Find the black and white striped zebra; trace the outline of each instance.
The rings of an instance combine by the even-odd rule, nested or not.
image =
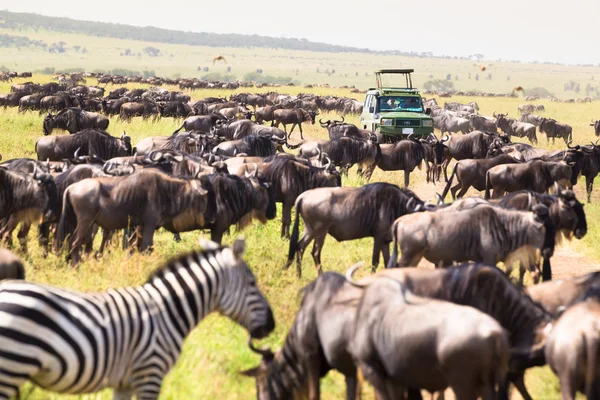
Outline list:
[[[144,285],[111,290],[96,294],[86,294],[28,282],[10,281],[0,283],[0,399],[17,395],[19,387],[28,380],[50,391],[75,394],[95,392],[105,388],[115,388],[115,398],[128,399],[135,395],[140,399],[154,399],[158,397],[163,379],[179,357],[184,339],[207,314],[217,311],[235,321],[247,329],[252,337],[260,338],[269,334],[274,328],[274,320],[270,306],[256,285],[254,276],[242,258],[245,246],[244,240],[237,240],[231,248],[219,246],[211,242],[211,249],[182,256],[169,262],[154,273]]]

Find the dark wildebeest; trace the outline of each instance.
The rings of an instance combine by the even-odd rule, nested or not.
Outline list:
[[[404,187],[408,187],[410,174],[417,167],[421,168],[422,163],[424,159],[424,146],[420,141],[408,140],[401,140],[392,144],[381,144],[381,156],[377,163],[377,167],[384,171],[391,171],[404,170]]]
[[[35,149],[37,154],[38,160],[60,161],[73,158],[76,150],[80,156],[93,155],[105,160],[108,159],[121,156],[128,156],[132,154],[131,139],[123,133],[120,139],[112,136],[103,131],[92,129],[86,129],[72,135],[60,136],[42,137],[36,142]]]
[[[594,129],[595,136],[600,136],[600,120],[596,120],[595,122],[593,119],[591,124],[590,124]]]
[[[44,112],[53,111],[58,112],[63,109],[79,106],[81,102],[74,96],[67,93],[60,94],[44,96],[40,101],[39,113],[41,114]]]
[[[236,120],[234,121],[229,121],[218,125],[211,129],[210,133],[227,140],[237,140],[250,135],[270,136],[274,136],[282,141],[286,140],[285,132],[278,128],[265,126],[253,122],[248,120]]]
[[[209,133],[211,129],[217,124],[217,121],[227,121],[226,117],[217,113],[213,113],[209,115],[196,116],[192,116],[185,119],[182,124],[178,129],[173,132],[173,136],[182,130],[189,131],[197,130],[205,133]]]
[[[342,137],[350,137],[367,139],[371,133],[371,131],[363,129],[359,129],[357,126],[344,122],[344,118],[342,115],[342,120],[328,120],[324,122],[321,120],[318,121],[322,128],[327,128],[329,137],[332,140],[338,139]]]
[[[434,121],[436,127],[440,130],[442,134],[447,133],[456,133],[460,132],[464,134],[468,134],[471,130],[471,122],[469,119],[456,116],[445,113],[440,115],[432,117]]]
[[[473,130],[476,130],[488,132],[497,132],[497,124],[496,120],[490,117],[473,114],[469,118],[471,122],[471,126]]]
[[[83,180],[68,187],[63,195],[63,208],[58,230],[58,241],[62,242],[67,238],[64,229],[65,220],[76,221],[76,225],[71,252],[74,264],[79,261],[79,249],[92,233],[93,224],[96,224],[106,230],[125,229],[131,227],[141,227],[142,236],[141,251],[147,250],[152,246],[154,230],[170,222],[175,225],[188,223],[187,219],[204,221],[204,217],[207,207],[207,192],[198,180],[188,180],[172,177],[155,170],[147,169],[122,178],[92,178]]]
[[[542,118],[540,121],[539,129],[541,133],[545,133],[549,144],[551,137],[553,145],[556,138],[561,138],[567,143],[572,142],[572,127],[566,124],[560,123],[553,119]]]
[[[420,139],[420,141],[423,145],[424,151],[424,158],[426,166],[426,182],[430,182],[435,183],[436,180],[439,181],[441,172],[441,167],[444,161],[444,155],[445,149],[442,143],[433,134],[425,139]]]
[[[108,128],[110,120],[107,117],[97,113],[85,111],[78,108],[70,108],[59,111],[61,112],[54,115],[49,113],[44,119],[43,124],[43,131],[44,135],[50,135],[55,128],[57,128],[65,130],[72,134],[87,129],[95,129],[104,131]]]
[[[412,191],[387,183],[372,183],[359,188],[320,188],[307,191],[298,196],[295,205],[295,220],[290,241],[288,260],[284,268],[289,267],[296,257],[297,276],[301,276],[302,257],[306,248],[314,238],[315,241],[312,252],[313,259],[318,272],[322,274],[321,253],[327,233],[339,241],[345,241],[368,237],[374,237],[372,260],[373,270],[379,265],[380,254],[382,254],[386,265],[389,259],[389,244],[392,240],[390,227],[394,220],[402,215],[421,210],[425,204]],[[304,233],[299,241],[299,222],[301,216],[304,221]]]
[[[154,151],[159,150],[172,150],[184,153],[193,153],[199,151],[201,147],[201,142],[199,137],[192,132],[183,132],[170,136],[158,136],[148,137],[141,140],[137,144],[133,150],[136,155],[141,156],[147,156]]]
[[[401,399],[409,389],[423,389],[433,393],[451,387],[457,399],[496,398],[496,386],[505,380],[510,355],[508,334],[494,318],[472,307],[414,295],[407,286],[395,279],[380,277],[366,287],[357,307],[353,337],[348,348],[366,380],[373,385],[378,399],[387,400]]]
[[[352,400],[358,398],[357,370],[349,353],[357,305],[364,290],[353,285],[338,273],[325,272],[305,288],[301,307],[287,336],[283,349],[275,355],[267,351],[261,352],[263,356],[262,365],[250,371],[248,375],[257,376],[258,399],[291,399],[297,393],[308,392],[311,398],[319,398],[319,379],[333,368],[345,375],[347,387],[347,399]],[[534,363],[543,364],[543,345],[550,316],[538,307],[496,267],[468,264],[448,269],[421,269],[415,268],[387,269],[364,279],[359,283],[368,283],[385,275],[402,282],[415,294],[472,306],[496,319],[510,333],[512,377],[524,398],[529,398],[523,382],[523,371]]]
[[[499,262],[512,266],[517,262],[530,266],[538,263],[540,254],[547,260],[553,255],[556,240],[555,236],[556,230],[546,206],[539,204],[533,207],[533,212],[510,210],[489,206],[481,205],[469,210],[421,213],[401,217],[394,222],[392,229],[393,243],[393,252],[388,267],[397,267],[416,266],[423,257],[438,267],[451,266],[454,262],[475,261],[494,266]],[[544,262],[543,279],[551,276],[550,262]],[[398,246],[400,246],[401,258],[397,263]]]
[[[274,136],[268,137],[270,136],[249,135],[241,139],[224,142],[213,148],[212,153],[218,155],[222,155],[232,157],[238,154],[243,153],[249,156],[255,156],[264,157],[275,154],[277,147],[275,143],[280,144],[285,143],[285,139],[281,139]]]
[[[598,140],[590,145],[579,147],[584,154],[584,159],[583,166],[581,172],[585,177],[586,181],[587,202],[590,203],[594,180],[600,171],[600,146],[598,146]]]
[[[507,192],[512,192],[520,190],[530,190],[540,193],[546,193],[556,182],[560,185],[569,186],[572,175],[571,166],[563,162],[549,162],[538,160],[534,160],[527,163],[499,165],[488,170],[486,174],[486,188],[485,199],[493,198],[496,199],[501,197]],[[494,189],[493,193],[490,197],[490,189]]]
[[[545,310],[556,317],[560,316],[566,309],[575,304],[578,299],[589,289],[593,286],[597,287],[600,283],[600,271],[596,271],[588,274],[567,279],[562,279],[545,282],[536,285],[532,285],[525,288],[526,293],[537,303],[541,305]]]
[[[161,117],[185,118],[193,114],[192,108],[187,104],[183,102],[179,101],[170,101],[163,104],[159,104],[160,113]]]
[[[297,108],[295,109],[280,109],[273,111],[273,117],[272,126],[278,127],[280,123],[283,124],[284,130],[287,134],[287,124],[292,124],[292,128],[288,134],[288,138],[290,138],[294,128],[298,125],[300,132],[301,140],[303,137],[302,122],[310,122],[315,125],[315,118],[318,112],[312,111],[307,111],[301,108]]]
[[[159,106],[155,102],[147,101],[141,102],[128,102],[121,105],[119,119],[126,121],[130,121],[132,117],[137,116],[142,116],[144,120],[154,116],[155,121],[160,115],[160,111]]]
[[[257,108],[254,113],[256,123],[261,124],[266,121],[273,121],[274,117],[273,114],[275,110],[282,109],[285,107],[281,104],[276,104],[278,105],[273,105]]]
[[[493,158],[479,159],[468,159],[457,161],[454,166],[453,171],[442,194],[442,201],[450,190],[453,199],[460,198],[464,196],[469,188],[473,186],[476,190],[481,191],[485,190],[487,171],[497,165],[518,163],[520,162],[509,155],[502,154]],[[450,189],[455,174],[457,178],[457,184]]]
[[[512,118],[507,118],[507,114],[496,114],[494,111],[493,115],[497,118],[497,124],[500,129],[506,134],[510,136],[515,136],[521,138],[525,137],[529,139],[532,144],[537,144],[538,142],[536,134],[536,126],[532,124],[518,121]]]
[[[589,289],[581,297],[579,302],[566,310],[558,320],[548,336],[545,351],[546,358],[549,365],[559,378],[563,400],[574,400],[578,391],[584,393],[587,399],[600,399],[600,331],[599,327],[600,315],[600,286],[596,286]]]
[[[40,104],[41,100],[45,95],[41,93],[37,93],[35,94],[27,95],[19,99],[19,107],[18,111],[21,112],[39,110],[40,108]]]
[[[233,107],[223,108],[216,112],[222,115],[228,119],[243,119],[250,120],[253,114],[254,113],[244,106],[237,106]]]
[[[0,249],[0,280],[12,279],[16,279],[25,280],[25,269],[21,260],[14,254],[10,251],[6,249]]]
[[[541,116],[536,115],[529,113],[524,113],[519,117],[519,121],[522,122],[529,123],[535,125],[536,127],[540,125],[540,122],[542,118]]]
[[[332,187],[341,186],[341,178],[339,173],[329,165],[324,168],[321,168],[305,165],[288,158],[278,158],[269,163],[263,171],[264,177],[271,183],[275,202],[282,202],[282,223],[281,236],[289,239],[289,231],[291,224],[291,214],[292,208],[298,196],[305,191],[321,187]]]
[[[121,98],[113,99],[106,100],[106,99],[102,100],[101,107],[103,113],[108,116],[115,115],[119,115],[121,110],[122,105],[132,100],[126,97]]]
[[[439,140],[449,153],[444,163],[444,173],[445,181],[448,182],[447,171],[447,166],[452,158],[457,160],[472,159],[482,159],[486,157],[493,142],[497,142],[510,143],[509,137],[480,131],[474,131],[464,135],[455,135],[451,137],[447,136]]]

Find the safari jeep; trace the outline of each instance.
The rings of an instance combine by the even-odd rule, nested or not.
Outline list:
[[[431,111],[424,108],[422,100],[418,90],[412,87],[411,73],[414,69],[386,69],[375,72],[377,80],[377,88],[370,88],[367,93],[359,123],[363,129],[369,129],[376,134],[380,143],[395,142],[410,135],[414,137],[424,137],[433,134],[433,120],[429,115]],[[390,85],[389,81],[398,80],[399,76],[403,80],[401,84]]]

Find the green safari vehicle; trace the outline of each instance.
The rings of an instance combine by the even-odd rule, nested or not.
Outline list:
[[[375,72],[377,83],[377,88],[370,88],[367,92],[360,120],[360,124],[363,129],[368,129],[375,133],[380,143],[392,143],[412,135],[414,137],[425,137],[433,134],[433,121],[430,116],[431,110],[424,108],[422,100],[418,90],[412,86],[411,74],[414,69],[383,69]],[[401,84],[391,85],[391,81],[397,81],[401,80]]]

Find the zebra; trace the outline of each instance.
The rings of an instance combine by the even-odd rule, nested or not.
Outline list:
[[[217,311],[235,321],[249,331],[251,339],[265,337],[273,330],[275,325],[270,305],[257,286],[254,276],[242,257],[245,250],[244,239],[237,239],[231,247],[222,247],[211,241],[202,251],[183,255],[158,268],[142,286],[113,289],[98,294],[86,294],[30,282],[14,281],[0,282],[0,400],[19,395],[19,387],[28,380],[49,391],[72,394],[92,393],[107,388],[114,388],[114,399],[129,399],[134,395],[139,399],[158,399],[163,379],[177,361],[185,337],[209,313]]]

